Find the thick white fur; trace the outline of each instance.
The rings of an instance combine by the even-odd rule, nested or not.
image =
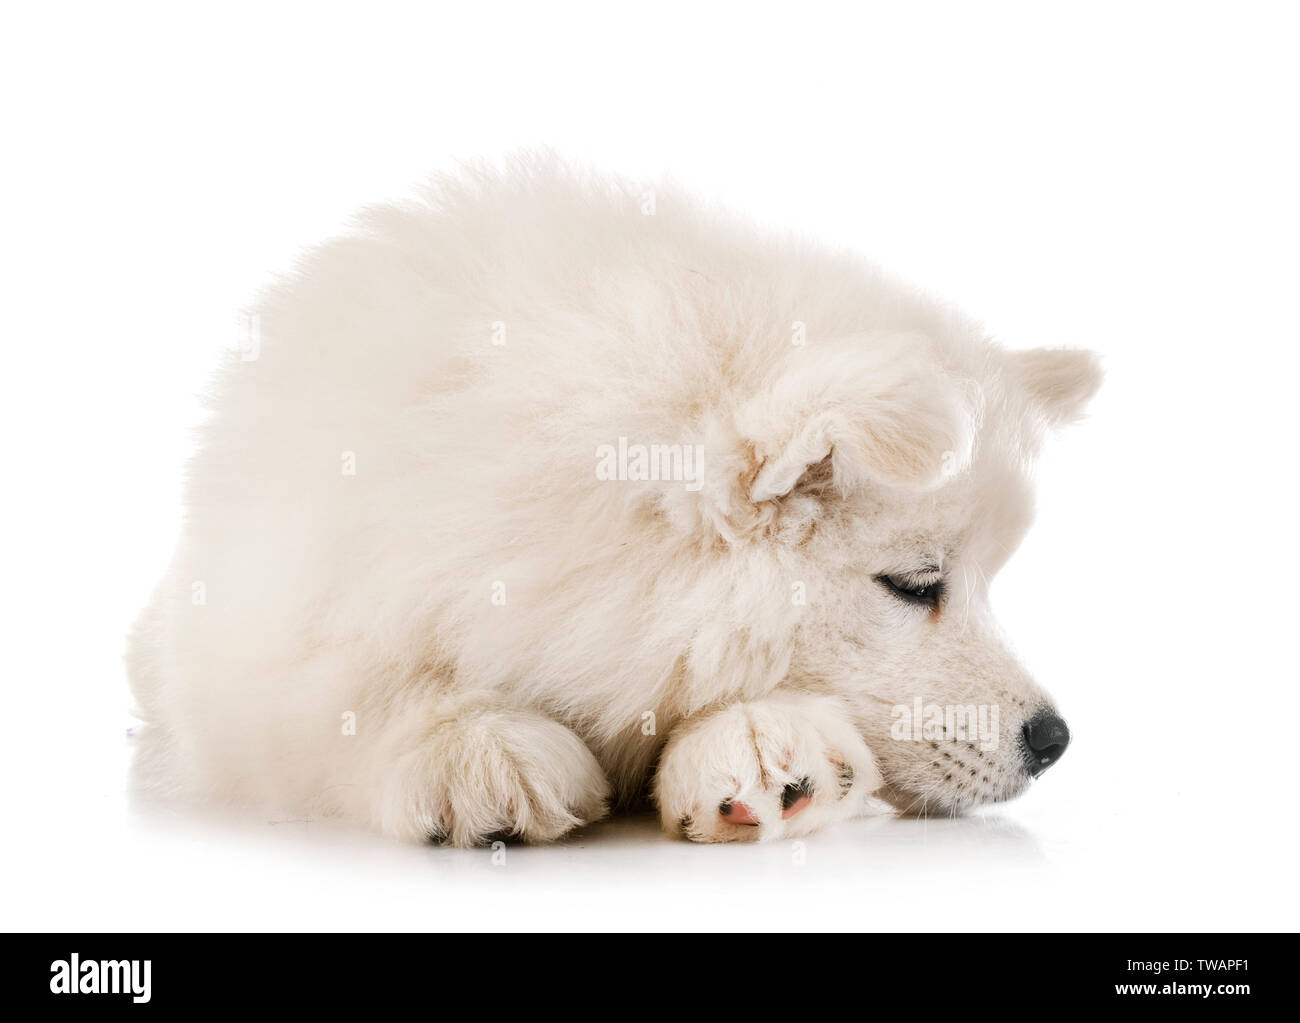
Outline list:
[[[1047,701],[1003,647],[987,611],[987,585],[1030,521],[1028,469],[1044,427],[1076,417],[1100,380],[1095,358],[1085,352],[1005,352],[965,319],[849,256],[760,232],[669,187],[657,190],[654,215],[643,213],[642,190],[575,172],[548,158],[527,158],[434,181],[415,201],[367,210],[353,234],[321,246],[258,303],[261,355],[222,366],[189,475],[183,540],[133,634],[127,661],[146,730],[139,770],[153,788],[361,821],[396,837],[473,843],[499,831],[542,841],[602,815],[611,796],[632,801],[650,780],[667,828],[698,839],[729,840],[797,834],[856,812],[873,789],[902,808],[951,810],[1016,793],[1025,784],[1017,738],[1024,718]],[[900,742],[890,736],[890,708],[919,696],[944,703],[999,704],[1005,741],[978,761],[970,744]],[[636,444],[703,444],[701,483],[598,480],[595,449],[623,437]],[[941,564],[948,596],[936,616],[900,603],[875,578]],[[776,811],[783,785],[806,778],[815,783],[811,807],[786,821]],[[758,828],[727,824],[716,812],[725,799],[744,799],[762,820]]]

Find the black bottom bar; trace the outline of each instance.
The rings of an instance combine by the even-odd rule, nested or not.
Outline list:
[[[1292,1002],[1294,974],[1287,966],[1290,935],[1107,934],[784,935],[426,935],[414,934],[92,935],[40,934],[10,937],[11,952],[4,960],[3,1000],[37,1008],[150,1012],[192,1007],[211,1010],[256,1006],[338,1010],[410,1006],[413,1001],[441,1014],[462,1003],[473,1013],[607,1014],[658,1003],[658,1012],[692,1015],[703,1003],[749,1010],[779,989],[817,1014],[839,1004],[867,1016],[902,1005],[937,1013],[950,1006],[1037,1017],[1096,1007],[1239,1013]]]

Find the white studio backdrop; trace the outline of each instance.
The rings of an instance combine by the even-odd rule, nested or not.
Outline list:
[[[60,4],[6,8],[0,20],[0,299],[4,328],[5,630],[6,924],[41,929],[450,927],[1293,928],[1296,922],[1290,747],[1297,722],[1295,428],[1300,216],[1295,15],[1283,4],[410,5],[368,4]],[[760,220],[853,248],[976,314],[1008,345],[1086,345],[1104,353],[1109,377],[1086,422],[1051,444],[1041,468],[1040,522],[993,592],[1013,643],[1059,703],[1076,736],[1068,759],[1017,802],[961,822],[866,821],[808,840],[800,863],[787,845],[704,849],[666,840],[645,819],[607,826],[557,848],[513,850],[503,870],[474,853],[404,849],[316,824],[156,816],[128,806],[125,773],[130,702],[120,662],[124,632],[165,564],[178,528],[181,472],[206,375],[253,291],[365,203],[403,196],[429,172],[535,145],[644,181],[667,174]]]

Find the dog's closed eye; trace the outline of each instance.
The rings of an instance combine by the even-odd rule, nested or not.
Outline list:
[[[901,573],[880,575],[875,578],[893,595],[904,602],[925,607],[933,610],[938,606],[943,594],[943,579],[937,570],[928,570],[917,574]]]

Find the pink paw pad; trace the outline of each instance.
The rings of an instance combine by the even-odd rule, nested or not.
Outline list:
[[[749,826],[758,826],[760,822],[750,809],[745,803],[731,800],[727,800],[719,805],[719,814],[726,821],[733,824]]]
[[[812,802],[813,788],[811,781],[805,778],[798,782],[785,786],[782,793],[782,819],[792,818],[809,806]]]
[[[812,804],[813,788],[812,784],[807,778],[799,782],[790,784],[783,789],[781,797],[781,819],[791,819]],[[751,808],[744,802],[729,799],[722,802],[718,809],[719,815],[728,823],[745,826],[759,827],[760,821]]]

